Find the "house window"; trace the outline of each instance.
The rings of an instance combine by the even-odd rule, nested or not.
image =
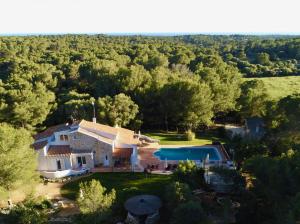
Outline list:
[[[68,141],[68,135],[60,135],[60,141]]]
[[[78,140],[80,138],[75,134],[74,133],[73,138],[74,140]]]

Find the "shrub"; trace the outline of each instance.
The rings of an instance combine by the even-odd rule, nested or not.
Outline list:
[[[182,203],[186,202],[192,198],[192,194],[190,189],[188,185],[184,183],[177,182],[173,182],[166,186],[166,188],[165,199],[167,203],[167,206],[170,211],[177,207],[180,203]]]
[[[180,161],[177,168],[174,173],[175,180],[179,181],[180,182],[186,183],[193,189],[201,187],[205,187],[204,175],[204,171],[202,168],[198,168],[195,163],[196,162],[188,160],[186,161]]]
[[[190,130],[189,129],[186,133],[185,131],[185,139],[188,141],[193,141],[195,138],[195,133]]]
[[[173,215],[171,220],[171,224],[197,224],[204,223],[206,220],[206,216],[200,203],[199,202],[191,201],[190,201],[188,202],[180,205],[174,210]]]
[[[79,195],[77,199],[77,202],[79,206],[80,210],[83,214],[102,213],[109,211],[116,198],[116,192],[113,188],[112,191],[108,193],[106,192],[106,188],[102,186],[100,182],[94,179],[88,182],[80,183],[80,189],[82,193],[82,197]]]
[[[211,167],[210,170],[211,171],[217,174],[222,178],[225,183],[229,183],[231,182],[233,183],[233,187],[232,192],[236,193],[234,194],[239,194],[243,191],[245,190],[246,183],[244,177],[242,177],[240,173],[236,170],[229,169],[220,167]]]
[[[225,128],[225,127],[222,126],[218,128],[217,131],[219,137],[222,138],[226,138],[227,136],[227,132]]]
[[[26,201],[23,203],[21,203],[14,207],[6,218],[5,223],[26,224],[46,224],[47,222],[47,216],[44,210],[40,209],[41,205],[37,204],[33,201]]]

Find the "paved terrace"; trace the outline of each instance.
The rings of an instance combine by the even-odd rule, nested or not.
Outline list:
[[[153,155],[154,152],[160,148],[171,148],[190,147],[215,147],[218,151],[222,158],[222,162],[227,162],[225,161],[231,160],[230,159],[227,153],[222,145],[204,145],[200,146],[186,145],[152,145],[152,147],[142,147],[138,149],[138,154],[140,162],[140,165],[145,168],[147,168],[147,165],[158,165],[158,169],[160,170],[164,170],[165,166],[165,162],[160,160]],[[177,164],[177,161],[172,161],[168,160],[168,164]]]

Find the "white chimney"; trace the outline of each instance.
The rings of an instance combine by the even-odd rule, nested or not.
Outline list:
[[[95,105],[94,101],[92,101],[93,111],[93,116],[94,114],[92,121],[94,122],[92,123],[97,123],[96,120],[95,109]]]

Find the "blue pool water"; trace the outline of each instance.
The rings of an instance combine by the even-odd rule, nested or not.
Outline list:
[[[206,157],[208,153],[209,155],[209,160],[222,160],[219,158],[221,158],[217,149],[213,147],[183,147],[179,148],[161,148],[157,151],[153,152],[155,153],[153,154],[161,160],[166,160],[164,159],[171,160],[204,160]]]

